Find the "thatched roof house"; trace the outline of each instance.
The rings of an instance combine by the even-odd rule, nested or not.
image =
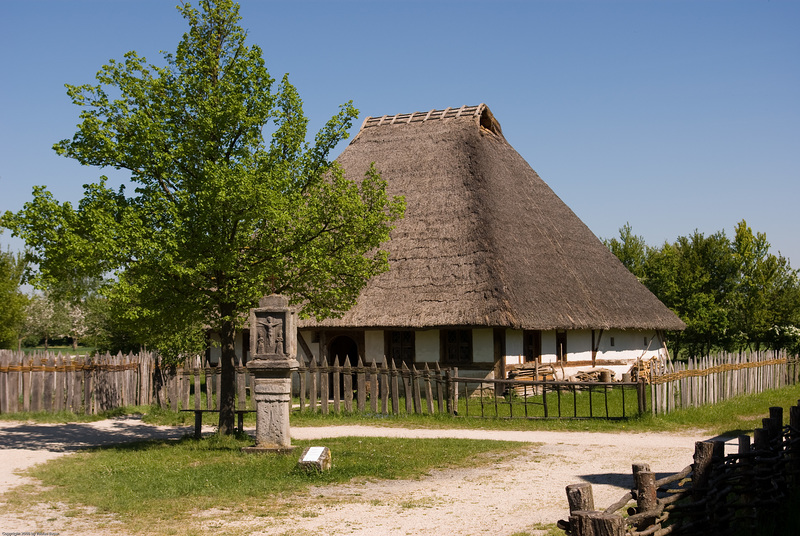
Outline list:
[[[482,329],[501,330],[502,348],[498,350],[496,333],[492,359],[475,359],[488,362],[499,358],[498,351],[508,357],[508,345],[514,346],[514,333],[538,332],[540,347],[551,332],[557,345],[561,331],[591,333],[592,361],[596,359],[603,330],[655,333],[683,329],[685,324],[636,279],[550,188],[504,138],[500,125],[485,105],[367,118],[360,131],[337,160],[351,177],[362,176],[373,161],[388,183],[389,194],[406,196],[406,218],[398,223],[388,244],[391,269],[370,281],[353,309],[337,319],[301,321],[305,342],[317,341],[314,353],[328,354],[333,336],[349,332],[361,355],[368,354],[370,334],[379,333],[387,351],[393,345],[383,332]]]

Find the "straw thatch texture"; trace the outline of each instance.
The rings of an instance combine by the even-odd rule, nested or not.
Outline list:
[[[485,105],[368,119],[357,136],[338,159],[350,177],[362,176],[372,161],[387,181],[390,194],[406,196],[407,214],[397,225],[387,246],[390,253],[391,270],[371,280],[361,295],[356,306],[339,319],[301,321],[301,327],[417,328],[455,326],[486,326],[544,330],[561,329],[683,329],[685,324],[644,287],[539,177],[503,137],[500,127]]]

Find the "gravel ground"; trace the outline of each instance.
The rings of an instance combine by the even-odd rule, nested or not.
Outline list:
[[[648,462],[659,477],[679,471],[691,463],[695,441],[710,439],[705,433],[602,433],[411,429],[358,426],[292,428],[292,438],[318,440],[323,447],[325,438],[370,436],[436,438],[443,437],[520,441],[528,444],[519,456],[485,465],[452,470],[435,471],[422,479],[368,482],[317,488],[293,501],[292,509],[298,513],[276,517],[239,518],[224,512],[202,512],[197,515],[206,527],[243,534],[279,536],[334,535],[439,535],[444,531],[453,536],[510,535],[521,531],[538,532],[537,528],[568,516],[565,485],[589,481],[593,486],[596,507],[605,507],[618,499],[631,485],[631,463]],[[0,492],[34,480],[18,473],[26,468],[89,446],[113,444],[146,438],[178,438],[193,431],[191,427],[160,427],[146,424],[134,416],[91,423],[69,424],[39,424],[0,422]],[[124,528],[110,516],[86,518],[60,504],[24,514],[5,513],[0,495],[0,528],[5,536],[15,533],[92,534],[124,534]]]

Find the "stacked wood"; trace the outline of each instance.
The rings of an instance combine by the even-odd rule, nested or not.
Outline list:
[[[570,376],[569,381],[580,382],[607,382],[614,381],[615,373],[614,371],[606,368],[597,367],[591,369],[578,371],[575,375]]]

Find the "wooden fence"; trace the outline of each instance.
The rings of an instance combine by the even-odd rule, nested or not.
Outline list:
[[[587,418],[618,419],[644,413],[647,407],[646,387],[644,382],[582,382],[547,380],[490,380],[460,377],[452,377],[455,392],[463,394],[462,402],[454,404],[464,416],[503,418]]]
[[[302,411],[318,411],[322,413],[357,412],[379,414],[427,414],[444,413],[465,416],[520,418],[622,418],[645,411],[647,406],[646,387],[640,382],[583,382],[507,380],[492,380],[459,376],[456,368],[441,369],[438,364],[408,367],[404,364],[364,362],[360,360],[353,366],[347,359],[343,365],[319,364],[315,361],[302,365],[292,376],[297,407]],[[176,368],[164,367],[155,353],[74,357],[51,353],[25,354],[3,350],[0,354],[0,413],[24,411],[66,411],[96,413],[128,405],[157,405],[174,409],[219,409],[220,371],[195,357]],[[654,413],[665,413],[678,408],[715,402],[738,394],[756,392],[798,381],[798,361],[779,356],[739,355],[704,359],[687,364],[674,363],[650,372],[650,406]],[[254,409],[249,396],[252,380],[245,367],[236,367],[236,409]]]
[[[778,511],[786,499],[800,490],[800,404],[790,408],[790,423],[783,427],[783,407],[770,407],[770,417],[763,419],[763,428],[754,430],[754,441],[747,434],[739,437],[738,453],[725,455],[722,441],[696,442],[694,463],[677,473],[658,480],[647,464],[633,464],[633,485],[631,490],[605,510],[595,510],[591,485],[584,483],[566,486],[570,515],[568,521],[558,521],[559,526],[573,536],[620,536],[713,535],[752,534],[757,528],[768,529],[780,517],[794,513]]]
[[[147,405],[151,403],[157,364],[152,354],[148,353],[112,356],[108,354],[91,357],[74,357],[51,353],[24,354],[0,349],[0,413],[69,411],[75,413],[97,413],[128,405]]]
[[[341,365],[318,364],[315,359],[300,367],[297,372],[299,388],[299,410],[319,411],[324,414],[357,411],[384,414],[414,413],[418,414],[455,413],[455,395],[453,378],[458,369],[441,369],[437,363],[431,368],[426,364],[419,370],[416,366],[408,367],[404,362],[398,367],[393,360],[380,364],[373,362],[365,365],[360,358],[355,366],[348,359]]]
[[[664,414],[678,409],[715,403],[742,394],[751,394],[796,383],[800,370],[797,359],[789,359],[784,355],[744,353],[742,354],[723,354],[700,358],[686,362],[672,361],[650,369],[651,399],[651,406],[653,414]]]

